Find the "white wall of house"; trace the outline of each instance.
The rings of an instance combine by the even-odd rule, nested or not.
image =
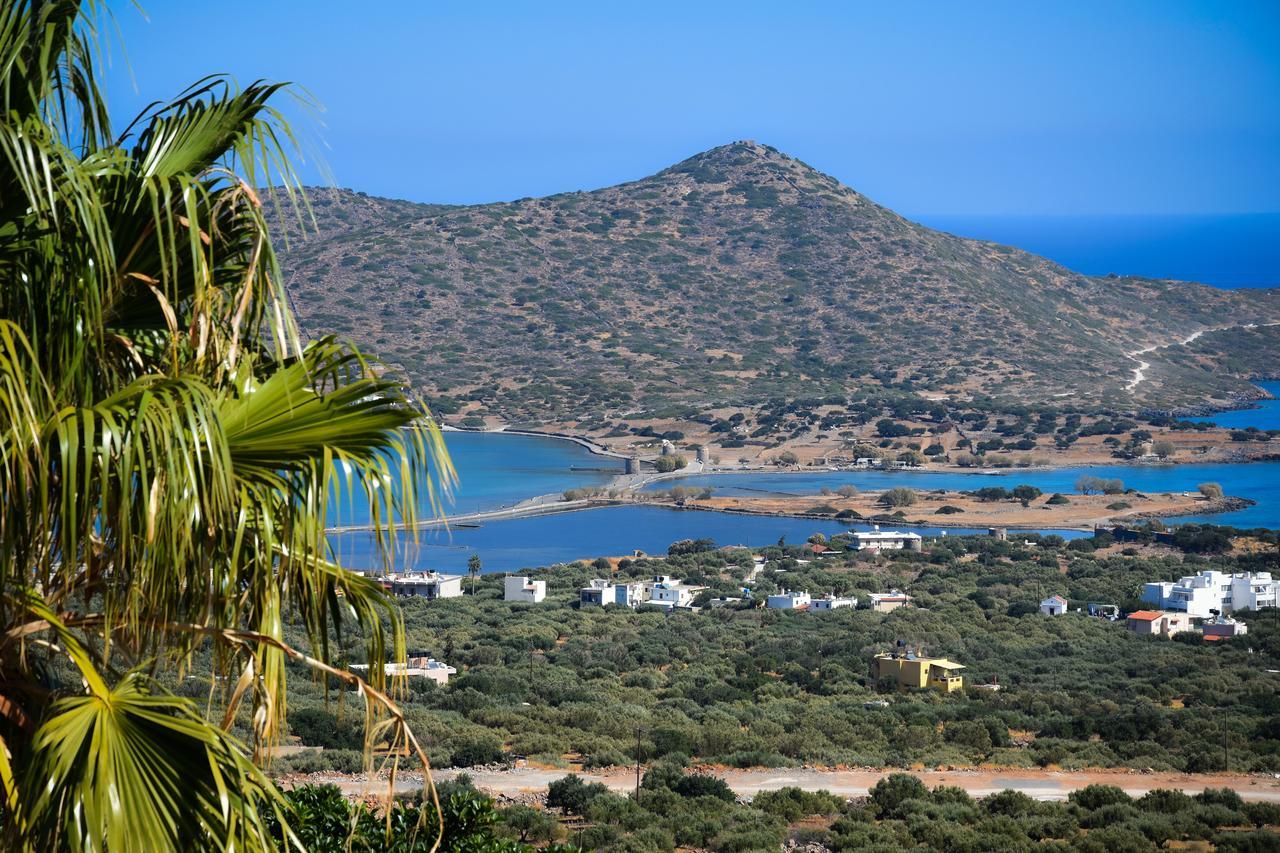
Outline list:
[[[784,591],[767,597],[766,604],[767,608],[789,610],[809,606],[811,602],[810,594],[806,591]]]
[[[1176,582],[1152,582],[1144,585],[1141,597],[1143,601],[1168,610],[1176,610],[1197,618],[1210,618],[1215,610],[1226,613],[1236,610],[1254,610],[1264,607],[1275,607],[1280,586],[1267,572],[1227,574],[1214,570],[1205,570],[1193,575],[1182,577]]]
[[[504,600],[510,602],[538,603],[544,601],[546,594],[546,580],[534,580],[521,576],[507,576],[504,581]]]

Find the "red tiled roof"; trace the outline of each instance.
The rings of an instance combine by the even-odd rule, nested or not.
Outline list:
[[[1129,620],[1148,621],[1153,621],[1158,619],[1165,615],[1162,611],[1137,611],[1129,615]]]

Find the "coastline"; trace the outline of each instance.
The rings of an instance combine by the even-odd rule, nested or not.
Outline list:
[[[939,528],[962,530],[984,530],[994,527],[1027,531],[1060,530],[1083,532],[1093,532],[1098,521],[1065,521],[1057,523],[1000,522],[968,520],[949,517],[931,520],[923,518],[901,518],[887,514],[842,519],[834,516],[797,511],[758,509],[747,507],[717,507],[666,499],[646,501],[597,496],[567,501],[554,494],[535,497],[512,507],[420,521],[408,529],[422,530],[512,519],[581,512],[624,506],[649,507],[678,512],[702,512],[730,515],[804,519],[819,522],[843,522],[849,526],[886,524],[910,528]],[[1150,511],[1107,519],[1106,524],[1120,524],[1194,515],[1211,515],[1237,511],[1257,503],[1249,499],[1227,496],[1219,500],[1195,507],[1193,511],[1183,508]],[[351,533],[369,529],[370,525],[350,525],[326,529],[329,534]],[[801,496],[816,499],[821,496]]]
[[[1017,466],[972,468],[955,465],[921,467],[902,471],[902,473],[924,473],[971,474],[977,476],[1003,476],[1021,472],[1052,471],[1068,469],[1122,466],[1135,468],[1154,467],[1179,467],[1206,464],[1243,465],[1280,460],[1280,452],[1252,458],[1231,458],[1208,460],[1172,457],[1164,460],[1138,459],[1115,459],[1080,461],[1067,461],[1022,467]],[[638,455],[625,453],[611,449],[587,437],[570,433],[522,428],[518,429],[499,428],[481,429],[442,424],[439,428],[443,434],[451,432],[490,435],[512,435],[568,441],[577,444],[595,455],[622,460],[643,458]],[[832,466],[802,466],[782,467],[762,465],[747,468],[707,465],[696,471],[681,470],[664,474],[664,479],[711,474],[785,474],[835,472],[862,470]],[[869,469],[894,474],[897,469]],[[1219,413],[1239,409],[1218,409]]]
[[[482,429],[461,427],[443,424],[439,427],[442,433],[452,432],[497,435],[512,435],[563,440],[577,444],[595,455],[625,460],[633,457],[608,448],[582,436],[566,433],[533,430],[527,429],[508,429],[504,427],[493,429]]]

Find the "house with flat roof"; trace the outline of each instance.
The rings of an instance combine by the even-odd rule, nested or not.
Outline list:
[[[963,689],[963,677],[960,673],[965,667],[948,659],[923,656],[911,651],[896,651],[877,654],[873,660],[874,676],[877,680],[892,679],[900,690],[917,689],[934,689],[946,694]]]
[[[841,596],[830,594],[821,598],[812,599],[810,603],[812,611],[827,611],[844,608],[856,608],[859,600],[855,597]]]
[[[1145,636],[1160,636],[1169,637],[1175,634],[1191,630],[1191,620],[1188,614],[1179,612],[1142,610],[1133,612],[1128,616],[1126,626],[1130,632]]]
[[[1213,570],[1203,570],[1193,575],[1185,576],[1174,582],[1155,582],[1144,584],[1140,600],[1166,610],[1180,611],[1197,618],[1209,618],[1215,615],[1213,611],[1223,614],[1238,610],[1255,610],[1266,607],[1277,607],[1280,585],[1269,572],[1255,572],[1228,574]]]
[[[769,595],[766,600],[767,609],[792,610],[801,610],[808,609],[811,603],[811,595],[806,591],[789,591],[785,589],[776,594]]]
[[[881,531],[877,525],[872,531],[850,531],[851,545],[856,550],[871,550],[875,551],[894,550],[901,550],[922,551],[922,538],[919,534],[912,532],[890,531]]]
[[[1053,595],[1043,600],[1040,604],[1040,612],[1045,615],[1058,616],[1065,614],[1068,607],[1068,600],[1059,595]]]
[[[1216,642],[1238,636],[1242,636],[1248,634],[1248,625],[1230,618],[1220,616],[1201,624],[1201,632],[1206,642]]]
[[[657,575],[642,584],[644,588],[644,597],[641,603],[669,609],[691,607],[694,597],[707,587],[688,584],[683,581],[667,575]]]
[[[592,579],[588,586],[581,589],[579,602],[583,606],[593,606],[618,605],[635,608],[643,601],[643,585],[636,583],[615,584],[608,580],[600,579]]]
[[[875,612],[887,613],[902,607],[909,606],[912,601],[912,597],[898,590],[892,590],[887,593],[873,593],[869,595],[870,607]]]
[[[464,576],[443,574],[433,571],[426,572],[408,572],[393,574],[383,579],[383,585],[393,595],[399,597],[419,597],[431,600],[446,598],[459,597],[463,594],[462,583]]]
[[[544,601],[546,594],[546,580],[535,580],[522,576],[511,575],[504,579],[504,600],[510,602],[538,603]]]

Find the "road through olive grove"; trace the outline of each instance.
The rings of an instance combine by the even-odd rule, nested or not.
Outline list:
[[[1280,779],[1263,774],[1192,774],[1172,772],[1136,772],[1120,770],[1062,771],[1023,768],[908,771],[894,770],[833,770],[806,768],[759,769],[706,771],[724,779],[736,794],[746,799],[766,791],[792,786],[811,791],[826,790],[841,797],[862,797],[883,777],[895,772],[911,772],[931,788],[941,785],[956,786],[979,798],[1005,790],[1017,790],[1037,800],[1065,800],[1071,792],[1092,784],[1113,785],[1136,797],[1155,789],[1176,789],[1192,795],[1208,788],[1229,788],[1248,801],[1280,802]],[[523,766],[507,770],[440,770],[434,775],[437,780],[451,779],[464,771],[477,787],[499,797],[544,793],[550,783],[568,774],[567,770]],[[320,773],[290,778],[290,784],[319,783],[336,784],[349,795],[385,791],[386,779],[372,779],[361,774]],[[599,782],[620,793],[635,790],[634,769],[621,768],[610,771],[578,773],[587,782]],[[395,787],[398,792],[415,790],[422,786],[421,774],[397,773]]]

